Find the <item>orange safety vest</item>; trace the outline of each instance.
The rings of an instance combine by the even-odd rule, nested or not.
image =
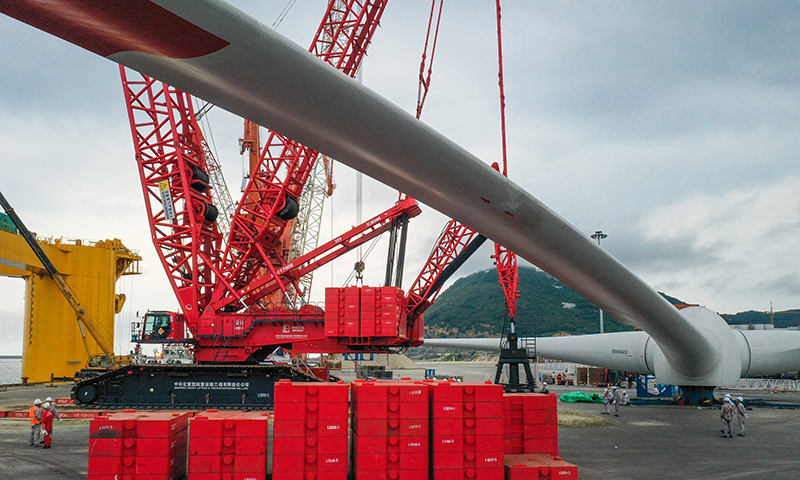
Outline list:
[[[37,415],[36,410],[41,408],[40,407],[34,406],[30,408],[30,424],[33,425],[39,424],[41,423],[39,418]],[[41,410],[40,413],[41,415]]]

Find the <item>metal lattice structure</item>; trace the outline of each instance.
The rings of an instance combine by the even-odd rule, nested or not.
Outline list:
[[[318,247],[324,204],[326,199],[329,195],[327,186],[329,178],[329,173],[326,168],[325,162],[317,162],[299,201],[300,209],[291,234],[291,250],[289,256],[290,262]],[[294,292],[293,299],[295,303],[306,303],[309,297],[313,278],[313,270],[298,280],[298,287]]]
[[[217,280],[222,248],[222,236],[217,228],[217,210],[210,192],[208,176],[208,150],[195,118],[190,97],[185,93],[144,75],[120,69],[134,142],[135,155],[140,175],[151,233],[156,249],[181,306],[187,313],[197,315],[197,311],[208,304]]]
[[[250,311],[262,311],[287,299],[294,305],[309,292],[313,270],[391,228],[397,216],[414,216],[420,211],[413,200],[400,202],[366,224],[355,227],[317,249],[323,201],[331,186],[329,161],[320,168],[315,167],[319,153],[275,132],[270,132],[262,149],[258,144],[257,125],[251,124],[256,140],[242,143],[253,155],[249,180],[235,211],[219,166],[201,132],[190,95],[144,75],[120,69],[152,235],[157,250],[190,328],[208,349],[197,357],[222,361],[240,359],[252,351],[244,346],[272,341],[254,334],[256,327],[267,327],[255,321]],[[309,50],[347,75],[355,75],[386,5],[386,0],[349,1],[332,0]],[[319,309],[309,309],[312,318],[319,318]],[[242,311],[243,317],[225,317]],[[293,317],[290,312],[280,318]]]

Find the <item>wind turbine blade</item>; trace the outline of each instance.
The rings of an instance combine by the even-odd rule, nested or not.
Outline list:
[[[710,372],[717,364],[720,345],[694,325],[643,281],[592,242],[589,238],[526,191],[459,146],[387,100],[323,62],[299,46],[226,3],[213,0],[171,0],[99,3],[86,0],[26,1],[0,3],[0,11],[169,84],[294,139],[411,196],[474,229],[550,273],[621,322],[645,329],[656,341],[672,366],[687,378],[699,378]]]

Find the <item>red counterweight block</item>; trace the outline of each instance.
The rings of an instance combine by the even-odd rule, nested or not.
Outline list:
[[[361,290],[361,301],[360,308],[361,312],[360,337],[375,337],[377,333],[381,331],[380,318],[380,305],[381,297],[380,295],[381,287],[363,287]]]
[[[211,409],[197,415],[190,421],[189,434],[188,480],[204,480],[212,478],[234,478],[238,476],[258,480],[266,479],[268,446],[267,442],[269,413],[263,412],[220,411]]]
[[[346,287],[344,288],[326,288],[325,315],[325,326],[326,336],[331,337],[360,337],[361,311],[361,288],[357,287]]]
[[[561,457],[555,457],[545,454],[522,454],[520,455],[506,455],[504,462],[506,475],[506,480],[553,480],[557,479],[578,480],[578,470],[577,466],[564,461]]]
[[[368,337],[407,338],[406,325],[405,298],[402,290],[396,287],[363,287],[361,291],[361,337]]]
[[[346,480],[348,472],[348,421],[349,417],[348,386],[342,382],[334,383],[311,382],[307,383],[282,380],[275,385],[275,404],[273,430],[273,480],[315,479],[320,480]]]
[[[429,384],[404,379],[399,381],[357,381],[352,384],[352,418],[351,423],[353,431],[352,448],[355,480],[391,479],[403,480],[427,480],[429,464]]]
[[[186,472],[187,425],[191,414],[174,412],[138,412],[134,410],[125,411],[93,419],[90,425],[90,436],[88,470],[88,480],[101,480],[106,478],[170,480],[184,477]]]
[[[509,454],[547,454],[553,456],[558,456],[558,438],[556,397],[553,393],[546,395],[534,393],[512,393],[503,395],[504,436],[504,453]]]
[[[431,388],[431,456],[433,480],[470,479],[479,478],[483,480],[502,480],[504,476],[503,463],[503,390],[501,385],[494,385],[490,382],[481,383],[433,382]]]

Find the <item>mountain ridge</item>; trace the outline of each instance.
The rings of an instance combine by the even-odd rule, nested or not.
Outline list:
[[[599,333],[599,309],[572,289],[545,272],[533,267],[519,267],[519,286],[520,296],[517,301],[516,329],[520,336],[536,336],[571,335]],[[427,338],[500,336],[507,316],[504,302],[504,297],[495,269],[488,269],[460,278],[439,296],[425,314],[425,334]],[[730,324],[747,324],[770,323],[770,313],[750,310],[733,314],[719,314]],[[800,325],[800,309],[773,313],[776,329]],[[619,324],[606,314],[604,318],[604,332],[632,331],[633,327]],[[691,303],[683,301],[660,292],[669,301],[674,304]]]

